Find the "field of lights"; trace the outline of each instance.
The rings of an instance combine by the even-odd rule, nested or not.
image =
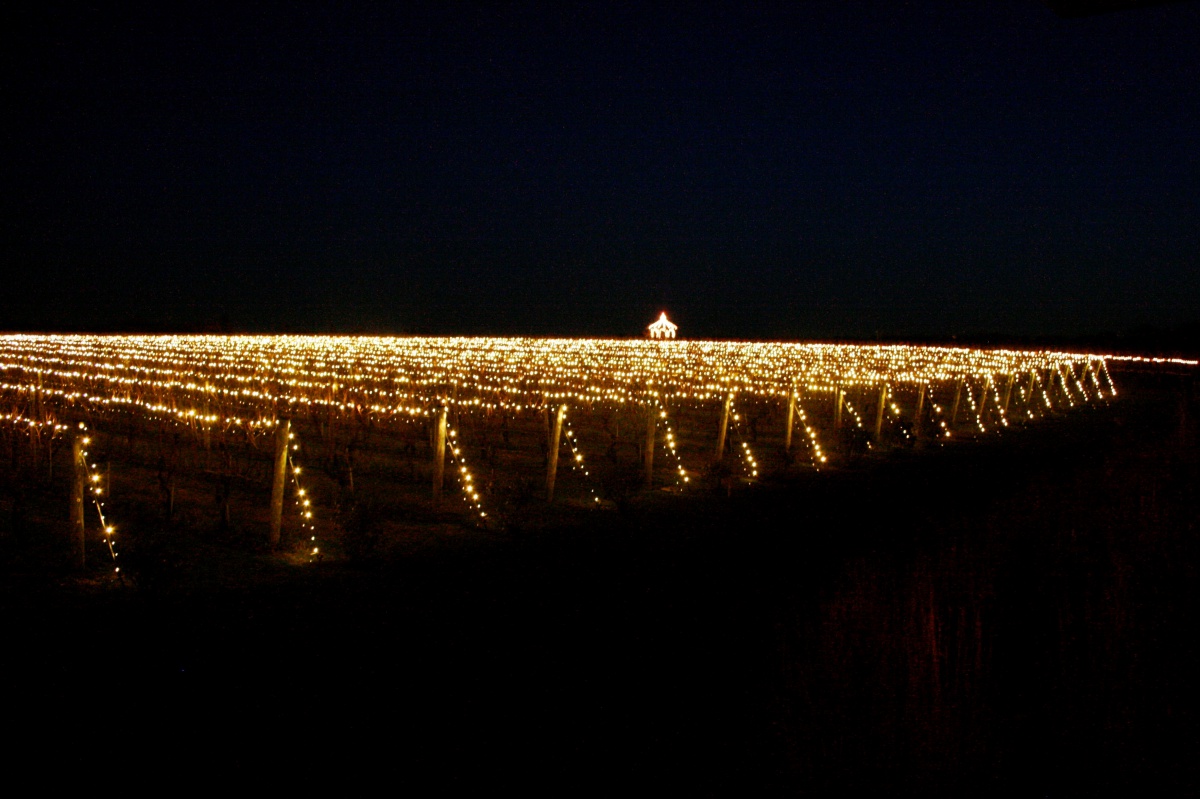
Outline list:
[[[62,412],[119,408],[207,425],[252,427],[272,424],[277,417],[315,407],[381,418],[427,414],[443,404],[460,411],[518,411],[546,406],[612,404],[659,405],[717,403],[730,393],[750,401],[786,399],[794,388],[812,405],[842,389],[885,388],[896,402],[915,401],[923,390],[937,398],[961,381],[966,398],[979,410],[991,395],[998,401],[997,423],[1003,424],[1015,385],[1021,415],[1033,416],[1035,406],[1062,407],[1114,392],[1104,357],[1080,354],[908,346],[874,346],[752,342],[489,338],[380,338],[299,336],[15,336],[0,337],[0,362],[9,406],[27,406],[35,395]]]
[[[682,491],[747,483],[788,470],[832,468],[873,453],[983,435],[1116,395],[1105,356],[1058,352],[760,342],[502,338],[391,338],[298,336],[155,336],[11,335],[0,337],[0,404],[11,439],[20,431],[30,434],[30,461],[52,460],[56,440],[95,439],[119,472],[142,470],[172,487],[189,472],[225,492],[226,516],[231,495],[269,484],[275,463],[274,503],[278,506],[284,462],[304,538],[315,541],[314,508],[345,505],[345,495],[370,486],[439,507],[444,480],[465,500],[459,511],[486,525],[515,505],[512,497],[523,492],[569,503],[605,506],[626,485]],[[83,454],[81,468],[97,470],[86,478],[100,492],[99,456]],[[312,468],[301,485],[301,461]]]

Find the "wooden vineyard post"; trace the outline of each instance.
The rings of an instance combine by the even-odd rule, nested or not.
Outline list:
[[[877,411],[874,429],[874,439],[877,443],[881,436],[884,414],[888,393],[888,387],[885,382],[880,388]]]
[[[926,388],[925,384],[920,384],[919,389],[916,407],[914,415],[913,430],[914,439],[919,435],[922,424],[923,416],[923,409],[925,398]]]
[[[291,419],[281,419],[276,426],[270,524],[268,543],[272,548],[279,547],[281,538],[283,502],[286,484],[288,452],[291,438]]]
[[[839,386],[835,386],[834,428],[839,430],[842,426],[842,415],[845,396],[845,390]]]
[[[1015,373],[1010,372],[1008,378],[1002,406],[1002,415],[1006,417],[1008,412],[1009,404],[1015,380]]]
[[[786,426],[784,448],[786,453],[791,451],[793,431],[797,400],[797,384],[793,380],[789,394],[786,421]]]
[[[567,404],[561,404],[558,409],[555,419],[550,444],[547,471],[546,485],[547,491],[547,502],[553,502],[562,428],[567,409]]]
[[[721,423],[719,429],[716,447],[716,459],[719,463],[723,458],[726,440],[726,436],[733,397],[733,393],[729,391],[724,403]]]
[[[438,414],[435,432],[435,439],[433,457],[432,495],[435,502],[440,500],[444,481],[445,453],[447,441],[448,417],[448,406],[444,405]]]
[[[653,465],[656,435],[657,417],[655,409],[652,405],[647,415],[646,437],[644,447],[644,484],[647,489],[651,488],[653,484]]]
[[[73,439],[72,454],[73,466],[70,502],[70,526],[69,555],[71,564],[74,568],[82,570],[85,566],[85,543],[84,498],[86,475],[84,459],[84,436],[80,434]]]
[[[964,385],[964,378],[960,377],[957,382],[956,391],[952,407],[950,422],[950,427],[953,428],[956,422],[957,415],[960,404],[962,390]]]

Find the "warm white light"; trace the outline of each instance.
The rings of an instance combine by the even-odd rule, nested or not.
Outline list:
[[[660,314],[659,319],[655,322],[648,326],[648,331],[651,338],[656,339],[675,339],[679,327],[668,320],[665,311]]]

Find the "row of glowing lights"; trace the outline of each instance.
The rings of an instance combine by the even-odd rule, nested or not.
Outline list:
[[[719,394],[733,387],[744,393],[778,394],[799,374],[812,390],[837,383],[924,382],[1055,367],[1062,362],[1074,365],[1104,357],[1061,353],[900,346],[888,347],[767,343],[701,342],[637,342],[608,340],[468,339],[375,339],[304,337],[178,337],[0,336],[0,353],[9,357],[7,366],[42,372],[68,383],[79,379],[112,381],[119,385],[236,395],[276,402],[290,395],[336,404],[331,391],[354,392],[355,404],[394,404],[397,397],[425,394],[424,389],[453,384],[476,394],[497,394],[496,403],[509,404],[528,394],[612,399],[644,394],[651,386],[664,386],[669,395],[686,397]]]
[[[42,371],[37,384],[29,382],[0,382],[0,390],[30,393],[59,398],[69,402],[86,401],[92,403],[137,406],[152,414],[172,416],[181,421],[210,425],[221,424],[246,428],[269,427],[274,423],[269,419],[243,417],[226,408],[220,413],[212,413],[210,409],[178,408],[179,400],[188,398],[172,396],[170,402],[143,399],[126,390],[122,395],[110,395],[52,386],[47,388],[40,378],[47,373]],[[388,417],[429,415],[428,397],[422,399],[427,404],[384,405],[380,404],[364,405],[293,396],[273,397],[265,392],[229,392],[225,397],[230,400],[260,400],[253,405],[266,415],[265,403],[273,410],[281,401],[289,405],[323,405],[344,413],[347,409]],[[452,397],[438,397],[442,403],[468,409],[493,410],[499,408],[519,412],[524,409],[546,406],[546,399],[541,403],[488,403],[477,397],[460,400]],[[1116,393],[1103,361],[1089,362],[1083,367],[1084,379],[1090,378],[1100,395],[1104,392],[1098,376],[1103,371],[1111,392]],[[1057,375],[1065,387],[1068,382],[1067,373],[1083,397],[1087,395],[1081,379],[1065,364],[1048,371],[1049,375]],[[664,393],[652,390],[639,399],[609,394],[607,398],[618,398],[620,403],[644,404],[658,401]],[[545,398],[595,401],[602,398],[595,393],[582,394],[548,394]],[[82,372],[52,372],[51,377],[90,380]],[[809,392],[840,391],[842,387],[820,385],[802,387]],[[671,395],[678,399],[690,398],[686,391]],[[208,393],[217,389],[205,387],[204,404],[209,402]],[[694,396],[700,400],[708,399],[713,394],[706,393]],[[193,390],[196,384],[178,384],[186,390]],[[1036,370],[1030,370],[1031,382],[1038,379]],[[995,388],[995,381],[988,374],[984,379]],[[15,366],[11,364],[0,364],[0,369]],[[1067,399],[1073,405],[1069,390]],[[410,404],[418,399],[410,396]]]
[[[130,397],[107,397],[100,395],[71,392],[57,388],[41,388],[25,383],[0,383],[0,390],[37,394],[41,397],[54,397],[70,402],[84,401],[101,405],[121,405],[138,406],[150,414],[165,415],[178,421],[209,425],[223,424],[250,430],[269,428],[278,423],[276,419],[266,418],[251,419],[236,416],[197,412],[194,408],[185,410],[154,402],[141,402]],[[1071,381],[1085,402],[1088,398],[1084,383],[1063,367],[1057,370],[1049,370],[1050,375],[1058,378],[1069,406],[1074,407],[1074,398],[1068,388],[1067,374],[1072,374]],[[373,406],[367,411],[382,412],[386,417],[407,416],[430,416],[430,409],[414,406],[395,408]],[[1099,397],[1103,397],[1103,387],[1098,375],[1102,369],[1109,383],[1110,394],[1117,393],[1102,361],[1098,368],[1089,365],[1084,372],[1094,386]],[[1008,425],[996,382],[988,378],[987,385],[981,387],[981,397],[991,386],[1001,417],[1001,424]],[[1033,391],[1033,385],[1040,384],[1042,397],[1047,407],[1052,407],[1045,384],[1036,371],[1030,371],[1029,390]],[[964,385],[967,401],[975,412],[981,432],[985,432],[980,413],[969,385]],[[448,397],[443,403],[468,409],[481,406],[478,399],[456,403]],[[859,429],[863,427],[862,419],[851,402],[845,398],[845,404]],[[1021,395],[1026,395],[1026,387],[1020,387]],[[515,410],[520,411],[523,406],[517,405]]]
[[[419,414],[434,393],[439,400],[491,409],[504,408],[520,410],[523,404],[528,407],[540,403],[499,398],[489,401],[478,396],[461,400],[453,396],[443,397],[445,384],[424,385],[425,391],[393,391],[384,403],[376,402],[384,392],[373,392],[373,396],[337,399],[293,394],[273,394],[265,390],[230,389],[208,384],[114,378],[102,373],[91,374],[74,369],[68,371],[45,368],[38,371],[39,384],[45,376],[66,384],[82,381],[91,384],[101,383],[110,388],[110,394],[90,394],[82,389],[44,388],[40,390],[73,397],[84,395],[110,402],[138,403],[162,412],[172,412],[182,416],[219,418],[220,414],[204,411],[176,409],[179,399],[189,399],[204,406],[221,401],[258,406],[286,404],[323,406],[343,412],[348,411],[399,414]],[[720,394],[721,386],[709,385],[701,392],[676,391],[666,392],[650,388],[639,392],[591,387],[583,391],[543,391],[538,395],[542,403],[553,400],[637,402],[646,402],[645,397],[706,400]],[[164,394],[174,399],[174,404],[148,401],[139,396],[147,391]],[[810,392],[831,392],[837,389],[834,384],[808,384],[803,387]],[[751,385],[748,393],[766,396],[779,396],[782,392],[774,388],[756,392]],[[21,364],[0,364],[0,370],[24,369]],[[851,387],[865,384],[852,381],[842,385]],[[476,385],[476,390],[489,391],[490,386]],[[32,388],[34,382],[22,383]],[[135,388],[139,397],[132,396]]]
[[[817,442],[815,432],[808,422],[807,416],[801,407],[801,419],[814,451],[814,465],[818,462],[825,463],[826,459]],[[279,421],[271,419],[246,420],[226,417],[224,422],[250,429],[275,426]],[[214,415],[197,414],[191,411],[173,411],[176,420],[218,423],[221,417]],[[977,405],[969,385],[964,385],[966,397],[981,432],[986,432],[982,419],[981,409]],[[674,432],[668,429],[666,442],[670,452],[675,456],[679,473],[685,483],[688,479],[676,450]],[[1052,406],[1044,384],[1035,372],[1031,372],[1029,388],[1032,393],[1034,384],[1040,384],[1042,397],[1047,407]],[[67,399],[87,399],[107,404],[104,399],[84,395],[68,394],[53,389],[42,393],[54,395],[58,394]],[[851,401],[842,394],[846,410],[853,416],[856,427],[863,428],[861,417]],[[1007,426],[1003,405],[994,382],[990,382],[1003,425]],[[1075,402],[1067,389],[1067,380],[1063,371],[1058,371],[1058,376],[1068,402],[1073,407]],[[1103,391],[1095,368],[1088,371],[1099,396],[1103,397]],[[2,384],[0,388],[30,391],[30,387],[23,384]],[[574,462],[580,462],[582,458],[571,434],[570,438]],[[1073,380],[1084,400],[1088,399],[1086,391],[1081,381]],[[150,405],[145,407],[152,412],[166,412],[170,410],[160,405]],[[757,463],[751,460],[753,474],[757,474]],[[899,409],[891,402],[893,414],[899,414]],[[981,397],[987,390],[987,386],[981,386]],[[1026,394],[1025,387],[1020,387],[1022,397]],[[419,410],[421,414],[428,415],[428,410]],[[735,414],[734,421],[740,420],[740,416]],[[136,404],[131,400],[124,400],[128,404]],[[665,419],[665,410],[660,413]]]

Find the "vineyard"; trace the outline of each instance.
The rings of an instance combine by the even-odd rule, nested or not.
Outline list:
[[[1082,354],[908,346],[864,346],[757,342],[486,338],[392,338],[288,336],[141,336],[13,335],[0,337],[0,441],[8,446],[3,466],[9,537],[37,529],[61,542],[77,565],[100,558],[119,564],[123,532],[177,527],[198,528],[315,560],[327,549],[370,549],[387,530],[505,526],[551,506],[577,513],[605,513],[643,491],[728,492],[788,473],[846,467],[904,448],[921,448],[988,435],[1116,396],[1106,357]],[[38,520],[33,496],[61,496],[60,513]]]

